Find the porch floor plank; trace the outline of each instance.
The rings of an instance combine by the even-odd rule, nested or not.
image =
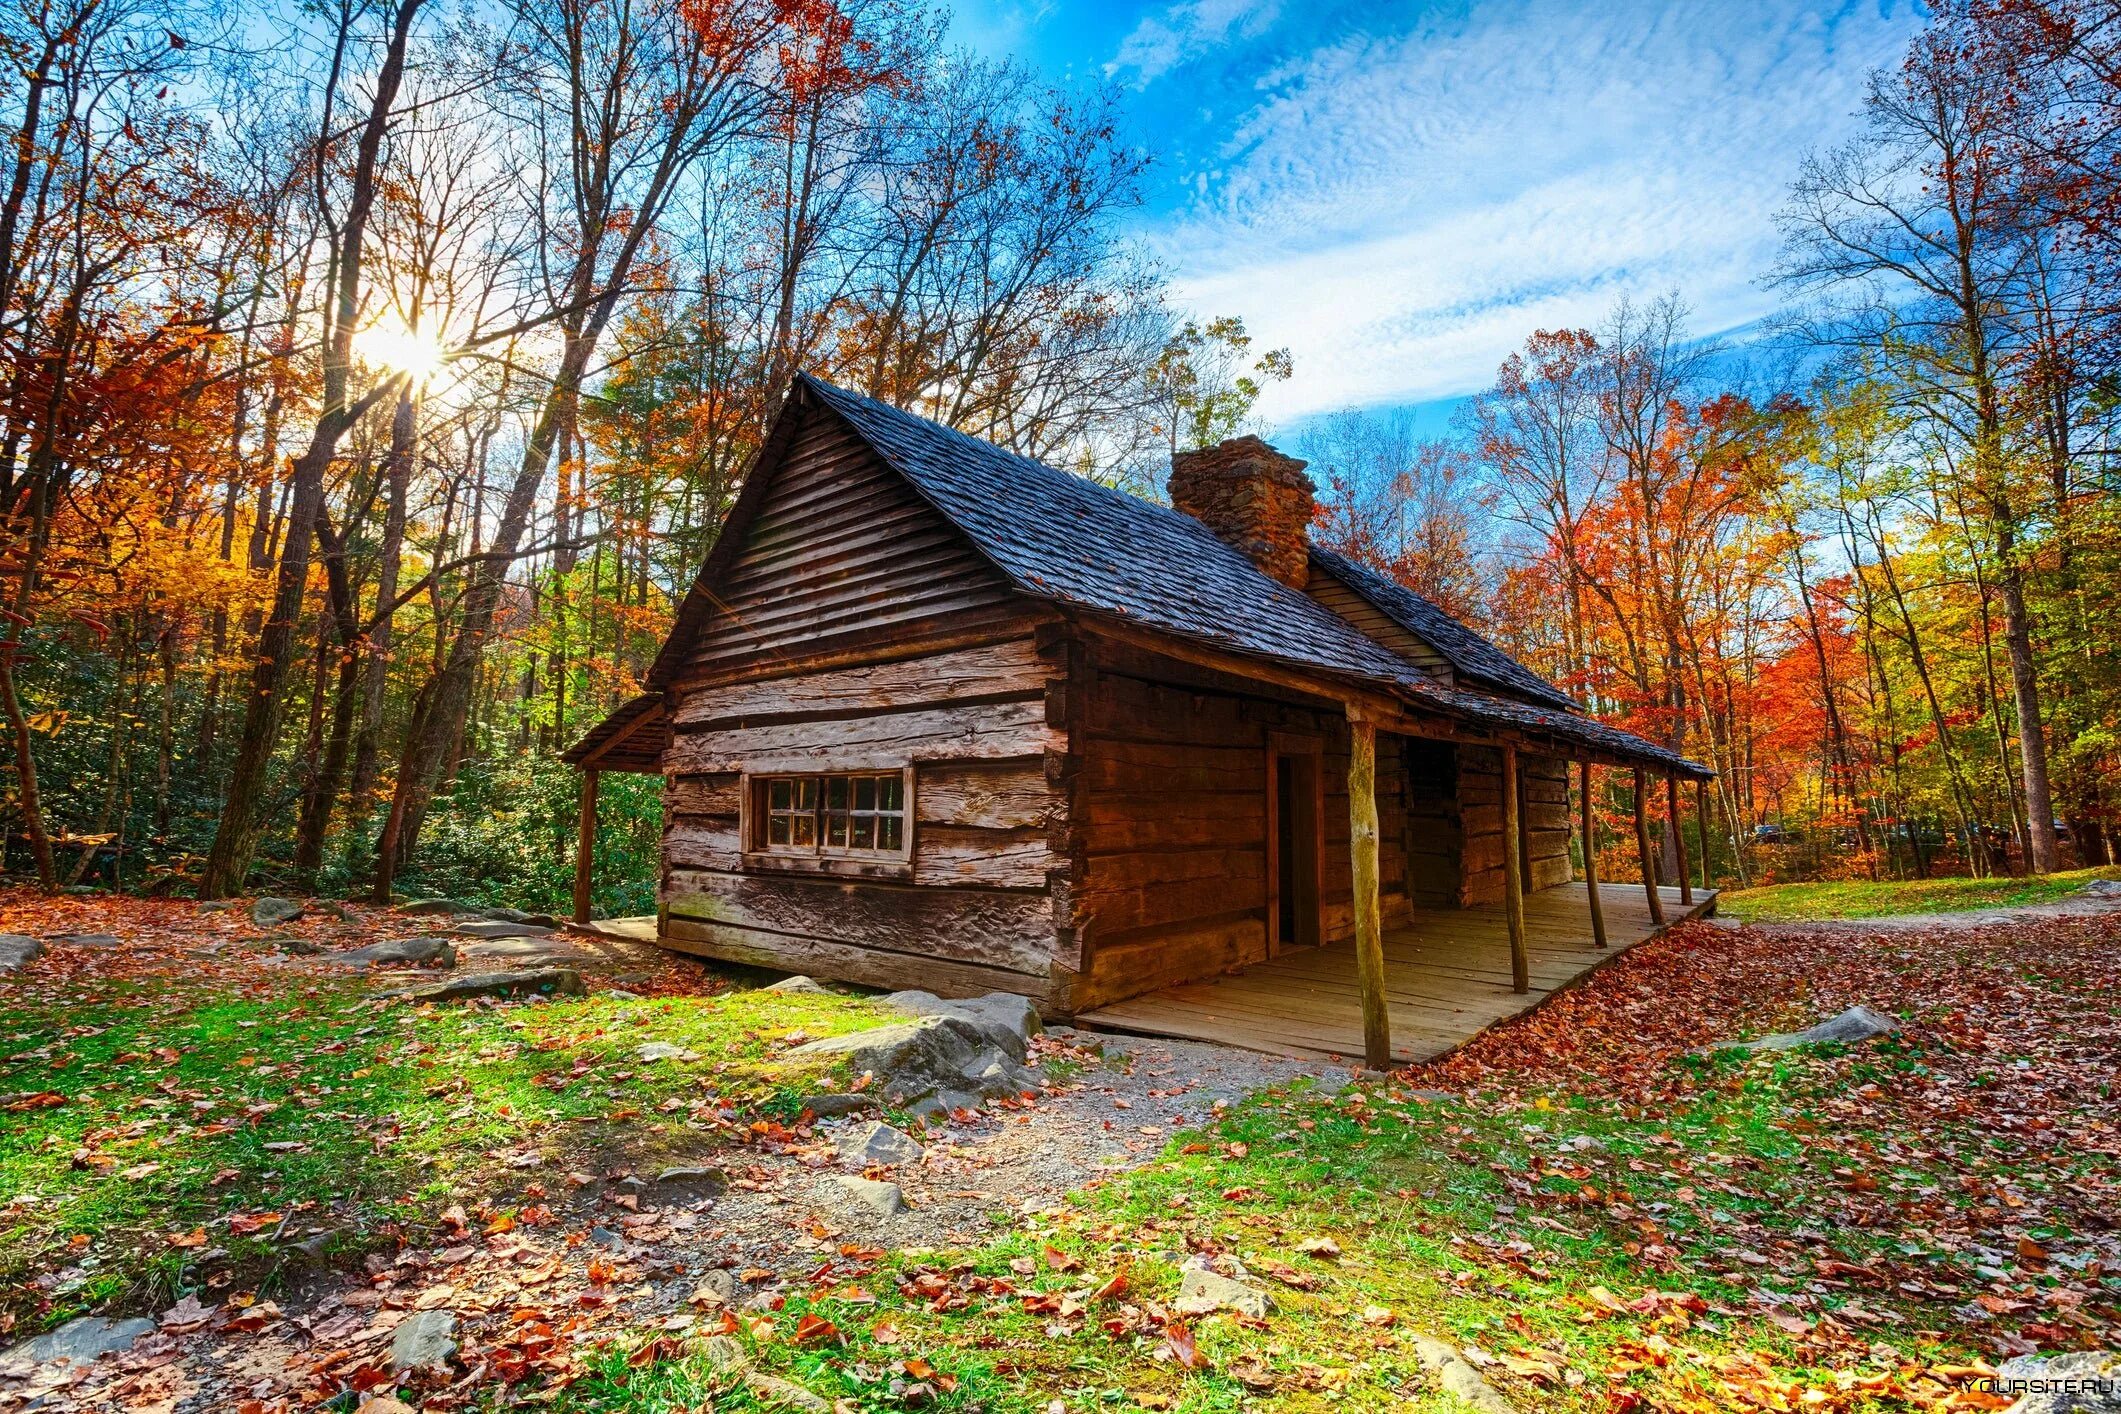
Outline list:
[[[1602,951],[1592,944],[1587,889],[1578,883],[1541,890],[1524,899],[1532,989],[1522,996],[1511,990],[1507,923],[1500,903],[1458,910],[1422,910],[1384,931],[1385,983],[1396,1060],[1427,1061],[1456,1049],[1499,1021],[1523,1013],[1655,931],[1640,884],[1601,884],[1610,947]],[[1079,1014],[1078,1025],[1111,1031],[1216,1042],[1264,1052],[1308,1058],[1358,1058],[1363,1050],[1361,1001],[1352,942],[1288,952],[1225,976],[1176,986]],[[1669,921],[1698,917],[1713,910],[1715,891],[1697,891],[1692,906],[1681,906],[1677,888],[1660,890]]]

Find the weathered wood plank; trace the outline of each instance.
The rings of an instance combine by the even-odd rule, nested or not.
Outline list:
[[[920,657],[697,689],[685,694],[673,719],[681,731],[742,720],[803,714],[884,712],[973,698],[1030,697],[1043,692],[1050,673],[1029,638]]]
[[[835,763],[1024,758],[1063,746],[1064,736],[1047,725],[1043,700],[949,706],[850,719],[775,724],[677,735],[667,759],[669,768],[682,774],[767,769],[836,769]]]
[[[1064,861],[1051,850],[1049,834],[1043,829],[994,830],[937,824],[921,826],[916,830],[912,878],[916,884],[1045,889],[1048,871],[1061,867]]]
[[[966,997],[1002,990],[1024,994],[1044,1010],[1054,1005],[1053,982],[1049,972],[1020,972],[1006,968],[913,954],[882,951],[808,937],[796,937],[735,924],[708,922],[673,915],[664,922],[660,942],[673,950],[782,971],[807,973],[881,988],[929,990],[943,996]]]
[[[1029,761],[1006,759],[993,762],[943,762],[924,764],[917,770],[914,803],[917,820],[924,823],[963,825],[1005,830],[1049,826],[1065,808],[1065,795],[1049,783],[1042,760]]]
[[[789,875],[744,875],[673,867],[662,900],[670,918],[725,924],[790,938],[884,952],[945,959],[1025,973],[1042,973],[1050,967],[1053,920],[1045,894],[973,888],[941,888]]]

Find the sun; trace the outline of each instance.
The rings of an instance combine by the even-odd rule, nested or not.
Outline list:
[[[448,359],[448,351],[433,332],[412,329],[394,318],[384,317],[355,334],[355,349],[364,359],[389,371],[409,375],[414,383],[423,385],[439,373]]]

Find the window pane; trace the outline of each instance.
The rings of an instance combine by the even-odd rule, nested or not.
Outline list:
[[[792,817],[792,844],[801,847],[811,847],[816,845],[816,820],[813,814],[799,814]]]
[[[852,818],[852,847],[859,849],[873,849],[875,845],[875,828],[876,822],[873,816],[857,815]]]
[[[854,779],[854,800],[855,808],[863,810],[872,810],[876,808],[876,788],[877,782],[875,777],[864,776]]]
[[[847,793],[848,781],[846,777],[835,776],[826,778],[826,809],[831,810],[845,810],[847,803]]]
[[[902,809],[901,797],[903,781],[900,776],[892,775],[878,779],[878,808],[883,810],[897,811]]]
[[[796,778],[796,808],[803,811],[815,811],[817,801],[817,778]]]
[[[896,851],[902,848],[902,817],[894,814],[881,817],[878,821],[878,848],[889,851]]]
[[[845,847],[848,842],[848,816],[843,813],[829,813],[825,815],[826,844],[838,847]]]
[[[768,828],[768,843],[772,845],[787,845],[790,841],[790,817],[784,814],[774,814],[769,817]]]
[[[793,782],[786,779],[777,779],[769,782],[769,809],[783,811],[791,809]]]

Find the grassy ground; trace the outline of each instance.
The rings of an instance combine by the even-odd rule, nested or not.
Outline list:
[[[1412,1335],[1423,1331],[1467,1350],[1521,1409],[1585,1411],[1869,1410],[2002,1408],[1973,1382],[2008,1353],[2114,1345],[2121,1332],[2112,1046],[2121,1039],[2112,930],[2104,922],[2056,925],[2048,936],[1974,942],[1845,938],[1807,950],[1695,928],[1643,948],[1522,1022],[1491,1033],[1451,1062],[1330,1097],[1302,1091],[1264,1097],[1173,1143],[1164,1158],[971,1251],[890,1254],[855,1249],[784,1291],[780,1310],[722,1323],[758,1363],[849,1409],[1163,1410],[1406,1408],[1441,1413],[1464,1407],[1424,1377]],[[552,1406],[579,1414],[746,1406],[754,1399],[684,1343],[621,1342]],[[1714,1037],[1811,1020],[1857,998],[1902,1014],[1908,1031],[1864,1046],[1762,1056],[1698,1053]],[[1279,1309],[1262,1322],[1170,1312],[1187,1253],[1236,1257],[1271,1289]]]
[[[1900,881],[1843,881],[1794,883],[1723,892],[1718,899],[1719,914],[1744,922],[1795,922],[1810,919],[1842,919],[2015,907],[2059,901],[2079,892],[2090,880],[2121,878],[2121,869],[2103,867],[2058,873],[2036,878],[1947,878]]]
[[[39,988],[0,983],[0,1312],[39,1326],[117,1298],[136,1308],[167,1295],[179,1270],[217,1248],[230,1254],[224,1270],[243,1273],[278,1235],[312,1233],[311,1253],[370,1245],[480,1187],[480,1176],[537,1154],[561,1166],[605,1172],[615,1163],[652,1164],[718,1147],[758,1116],[792,1117],[817,1079],[778,1058],[788,1045],[884,1020],[871,1004],[840,995],[733,992],[723,996],[562,998],[543,1005],[418,1007],[377,998],[371,981],[257,964],[126,975],[95,954],[74,956],[81,970]],[[693,1057],[642,1062],[635,1052],[649,1041],[679,1046]]]

